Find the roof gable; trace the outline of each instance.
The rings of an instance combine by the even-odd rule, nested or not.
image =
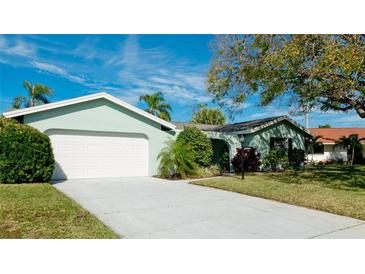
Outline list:
[[[131,111],[147,118],[156,122],[169,129],[174,129],[177,127],[171,123],[157,117],[142,110],[119,99],[106,93],[97,93],[95,94],[89,95],[75,98],[56,102],[37,106],[23,109],[15,110],[3,113],[6,118],[13,118],[53,109],[60,108],[66,106],[77,104],[89,101],[100,99],[105,99],[118,105]]]

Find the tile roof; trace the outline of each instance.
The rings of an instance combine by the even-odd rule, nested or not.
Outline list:
[[[365,128],[309,128],[309,130],[313,135],[318,136],[323,136],[318,140],[324,143],[334,143],[343,136],[348,136],[352,134],[356,134],[359,135],[359,138],[365,138]],[[365,140],[361,142],[365,145]]]

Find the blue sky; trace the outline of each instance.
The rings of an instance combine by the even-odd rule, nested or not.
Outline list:
[[[0,35],[0,113],[11,107],[11,101],[13,97],[27,94],[22,85],[23,80],[42,83],[53,88],[55,92],[51,100],[56,101],[104,91],[134,105],[143,108],[144,104],[137,102],[140,95],[158,91],[162,91],[173,108],[172,118],[176,121],[190,121],[194,107],[199,103],[206,103],[213,107],[211,96],[205,91],[205,78],[210,64],[211,56],[210,43],[214,36],[210,35]],[[279,102],[264,108],[258,106],[258,97],[252,97],[242,106],[242,113],[235,115],[233,122],[289,114],[289,108]],[[364,127],[365,123],[355,112],[343,113],[331,112],[327,113],[313,112],[310,116],[310,126],[315,128],[319,124],[329,123],[333,126],[342,127]],[[305,117],[293,116],[291,117],[303,124]]]

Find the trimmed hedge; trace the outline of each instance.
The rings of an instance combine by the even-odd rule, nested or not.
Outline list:
[[[185,127],[183,131],[177,136],[177,141],[183,141],[187,143],[191,146],[194,160],[199,166],[203,167],[207,167],[211,165],[213,153],[212,144],[211,140],[202,132],[198,128],[194,127]]]
[[[45,134],[27,125],[18,123],[18,122],[12,119],[0,118],[0,182],[5,183],[19,183],[42,182],[47,182],[51,177],[54,167],[54,157],[49,137]]]

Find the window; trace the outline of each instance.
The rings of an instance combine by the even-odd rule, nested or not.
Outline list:
[[[315,144],[313,153],[316,154],[324,154],[324,145],[322,144]]]
[[[270,137],[270,149],[275,148],[285,151],[287,153],[291,153],[292,149],[292,138],[284,138],[274,137]]]

